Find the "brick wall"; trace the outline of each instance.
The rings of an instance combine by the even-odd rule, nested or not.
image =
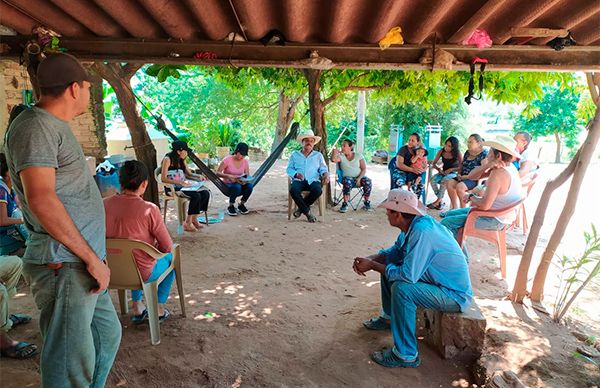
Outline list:
[[[31,89],[31,84],[26,70],[16,62],[10,61],[0,61],[0,144],[3,144],[3,139],[7,124],[10,111],[12,107],[23,102],[23,90],[27,89]],[[92,110],[92,100],[90,100],[90,106],[87,112],[75,118],[71,123],[71,127],[82,148],[85,155],[96,157],[97,160],[101,160],[106,154],[106,143],[103,123],[97,126]]]

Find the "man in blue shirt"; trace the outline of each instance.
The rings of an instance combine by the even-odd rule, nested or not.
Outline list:
[[[385,208],[390,225],[398,228],[402,231],[395,244],[390,248],[365,258],[359,257],[355,258],[353,268],[357,274],[364,276],[367,271],[372,270],[381,273],[381,292],[382,308],[381,315],[363,323],[366,328],[372,330],[382,330],[391,329],[394,342],[393,348],[373,353],[370,357],[379,364],[388,367],[417,367],[420,363],[417,347],[416,332],[416,310],[418,306],[441,311],[452,312],[465,311],[472,301],[472,292],[467,261],[460,247],[446,228],[430,217],[414,193],[399,188],[389,191],[388,199],[378,206]]]
[[[328,170],[323,155],[319,152],[314,150],[314,146],[321,140],[321,137],[315,135],[311,129],[307,133],[301,134],[296,138],[303,146],[302,150],[293,152],[290,157],[287,169],[287,174],[291,179],[290,194],[299,209],[293,213],[296,219],[303,214],[307,217],[308,222],[316,222],[316,217],[310,212],[310,206],[318,199],[322,192],[322,185],[329,184],[329,177]],[[302,191],[310,191],[306,197],[302,196]]]

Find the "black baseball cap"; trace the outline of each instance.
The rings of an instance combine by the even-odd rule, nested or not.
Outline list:
[[[243,143],[238,143],[233,153],[234,155],[239,152],[241,155],[246,156],[248,155],[249,147],[247,144],[242,142]]]
[[[71,55],[63,53],[48,55],[39,65],[37,71],[37,77],[38,83],[41,88],[49,88],[69,85],[75,82],[79,82],[86,81],[91,82],[90,76],[78,60]]]
[[[175,151],[184,150],[189,151],[190,149],[185,141],[181,140],[175,140],[177,141],[173,141],[171,145],[172,150]]]

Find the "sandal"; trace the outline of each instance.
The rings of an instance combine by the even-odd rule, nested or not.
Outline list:
[[[131,319],[131,320],[134,325],[138,325],[144,323],[144,321],[148,320],[148,313],[147,309],[144,309],[144,310],[141,314],[132,316]]]
[[[6,348],[0,351],[1,356],[4,357],[22,360],[27,359],[32,357],[38,353],[38,349],[36,345],[25,342],[18,342],[15,346]]]
[[[159,322],[163,322],[167,320],[171,315],[170,311],[169,310],[165,308],[164,310],[164,314],[160,316],[159,317]]]
[[[303,213],[299,210],[297,210],[293,212],[293,215],[295,219],[299,218],[302,214]]]
[[[12,322],[12,327],[18,326],[19,325],[28,323],[32,320],[31,316],[24,314],[18,313],[16,314],[12,314],[8,317]]]

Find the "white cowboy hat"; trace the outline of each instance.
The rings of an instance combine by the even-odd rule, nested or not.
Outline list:
[[[381,203],[378,207],[392,210],[398,212],[420,215],[426,215],[427,211],[414,193],[403,189],[394,189],[389,191],[388,198]]]
[[[317,144],[321,139],[321,137],[319,136],[315,136],[313,131],[311,130],[309,130],[304,133],[298,135],[297,138],[297,140],[300,144],[306,138],[314,138],[315,140],[315,144]]]
[[[484,141],[481,145],[486,146],[493,148],[497,150],[511,155],[520,160],[521,155],[516,149],[517,143],[513,138],[502,136],[498,136],[495,140],[489,141]]]

